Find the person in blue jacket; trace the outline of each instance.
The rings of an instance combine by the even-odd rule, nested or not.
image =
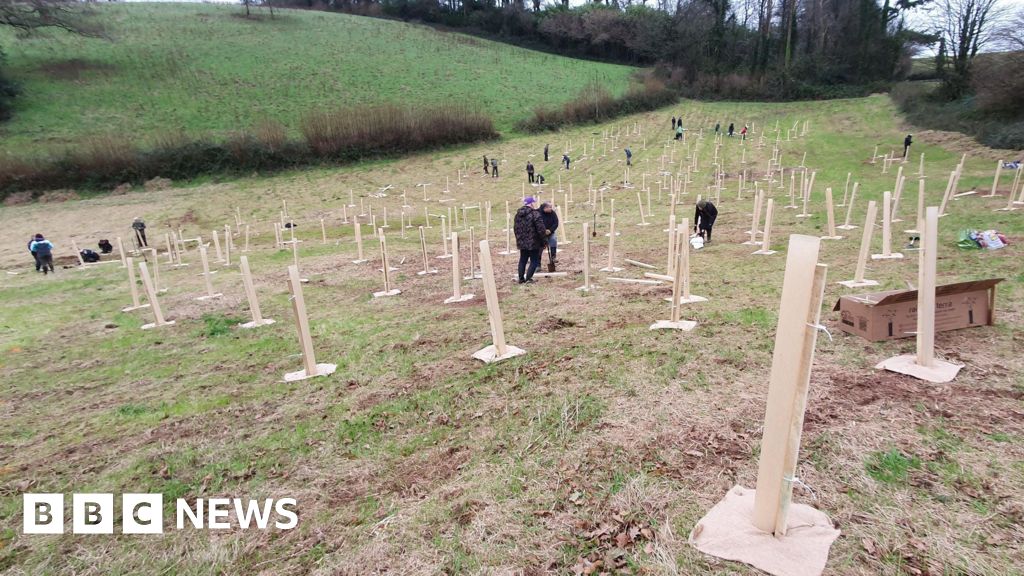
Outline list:
[[[37,265],[37,270],[42,269],[44,275],[50,272],[54,272],[52,253],[53,247],[52,243],[44,238],[43,234],[36,234],[33,241],[29,245],[29,249],[33,254],[36,259]]]

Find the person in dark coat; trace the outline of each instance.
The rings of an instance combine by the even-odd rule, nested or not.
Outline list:
[[[520,257],[518,265],[518,280],[520,284],[534,282],[533,276],[540,264],[541,251],[547,242],[547,235],[543,217],[536,207],[536,199],[531,196],[524,199],[524,205],[518,209],[515,215],[513,227],[517,246],[520,252]]]
[[[559,219],[551,204],[545,202],[540,205],[540,213],[543,220],[547,237],[547,246],[549,258],[549,271],[554,272],[557,261],[557,242],[556,231],[559,225]]]
[[[535,183],[535,179],[534,175],[535,173],[535,169],[532,163],[529,160],[526,166],[526,170],[528,178],[528,183]]]
[[[566,171],[570,169],[570,164],[571,160],[568,154],[564,152],[562,159],[563,164],[564,163]]]
[[[699,232],[704,240],[705,244],[710,244],[711,241],[712,229],[718,214],[717,209],[712,202],[701,199],[696,205],[694,220],[694,232]]]
[[[624,151],[626,158],[626,164],[627,166],[631,166],[632,151],[631,150],[629,146],[627,146],[624,150]]]
[[[483,167],[485,174],[489,175],[490,163],[486,155],[484,155],[483,158]]]
[[[674,133],[675,130],[677,121],[675,116],[673,116],[671,120],[672,124],[672,129]]]
[[[146,225],[141,217],[136,217],[133,221],[131,226],[135,233],[138,247],[148,247],[148,244],[146,236]]]
[[[906,159],[909,153],[909,149],[912,144],[912,135],[908,134],[904,140],[904,152],[903,157]]]
[[[492,157],[491,162],[491,174],[492,178],[498,178],[499,175],[498,172],[499,167],[498,160]]]
[[[544,160],[546,163],[549,159],[549,144],[545,144],[544,149]]]
[[[729,138],[734,136],[735,127],[734,123],[731,122],[728,127],[728,134]]]

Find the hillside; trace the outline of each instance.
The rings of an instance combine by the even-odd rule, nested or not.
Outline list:
[[[925,206],[941,204],[949,174],[966,153],[962,178],[941,222],[937,263],[939,283],[1000,277],[994,325],[938,333],[936,355],[966,365],[954,382],[939,385],[876,370],[876,362],[915,349],[915,338],[872,343],[844,333],[832,305],[842,295],[859,293],[835,283],[854,277],[862,227],[822,242],[818,261],[828,265],[824,303],[811,377],[793,501],[825,511],[842,533],[831,548],[825,574],[840,576],[931,574],[1020,575],[1024,472],[1024,273],[1024,211],[1005,211],[1014,175],[1003,170],[996,196],[990,197],[996,159],[1007,157],[955,135],[916,130],[911,162],[884,171],[871,154],[898,150],[906,129],[887,96],[781,104],[690,102],[602,125],[414,155],[400,160],[297,171],[172,189],[4,207],[0,247],[0,448],[0,572],[5,574],[334,575],[578,575],[607,560],[609,574],[760,576],[753,568],[704,555],[686,542],[688,534],[733,485],[755,486],[789,234],[821,235],[827,230],[826,188],[841,202],[851,175],[850,207],[836,207],[836,218],[863,227],[869,201],[881,202],[900,174],[908,177],[891,242],[906,258],[867,261],[866,276],[887,291],[918,283],[918,253],[904,248],[916,215],[920,154],[924,154]],[[72,535],[33,535],[21,530],[23,492],[66,494],[95,492],[164,494],[165,534]],[[709,300],[684,306],[683,318],[699,322],[692,332],[650,331],[650,323],[669,316],[670,286],[614,283],[611,276],[643,280],[645,272],[664,273],[673,188],[683,196],[674,214],[691,219],[696,196],[713,197],[716,155],[725,173],[712,245],[689,253],[692,292]],[[514,286],[517,254],[505,255],[505,201],[514,209],[524,189],[560,204],[558,268],[570,276]],[[121,311],[132,302],[129,279],[115,254],[87,267],[75,267],[72,245],[95,247],[99,238],[131,240],[129,224],[143,216],[160,257],[135,255],[161,274],[159,303],[174,325],[143,331],[152,310]],[[295,497],[301,521],[295,530],[176,530],[174,500]],[[443,304],[453,291],[453,259],[443,257],[441,213],[460,236],[460,276],[471,273],[472,240],[489,239],[506,340],[527,355],[485,366],[470,356],[491,341],[483,282],[463,280],[467,303]],[[303,289],[317,362],[338,364],[330,377],[285,384],[281,378],[303,366],[285,272],[295,260],[307,282]],[[775,202],[769,255],[754,255],[749,240],[755,186]],[[165,233],[208,241],[217,298],[206,298],[200,251],[190,241],[179,268],[167,262]],[[996,228],[1011,238],[1009,248],[991,251],[957,249],[958,230]],[[264,316],[277,323],[249,330],[235,326],[250,318],[238,263],[246,254]],[[55,243],[56,274],[34,274],[24,241],[38,231]],[[395,297],[372,298],[383,284],[380,244],[370,232],[376,223],[386,235]],[[803,164],[817,175],[802,219],[790,193]],[[229,262],[218,263],[212,232],[237,232]],[[298,244],[275,245],[272,225],[286,211]],[[712,138],[715,122],[752,126],[752,138]],[[592,292],[583,292],[584,223],[590,226]],[[502,161],[499,179],[484,174],[478,162],[484,154]],[[544,188],[524,185],[528,159],[548,181]],[[683,116],[688,140],[671,140],[669,117]],[[767,182],[764,170],[774,156],[785,170],[783,181]],[[622,185],[625,145],[634,151],[630,188]],[[360,222],[366,259],[359,262],[353,221]],[[806,136],[786,138],[797,122],[808,122]],[[572,157],[571,171],[558,168],[563,150]]]
[[[249,128],[269,118],[296,132],[302,115],[317,110],[387,102],[414,106],[454,102],[478,105],[493,117],[499,130],[508,131],[535,106],[568,100],[588,83],[596,81],[618,93],[625,89],[634,68],[565,58],[411,24],[322,12],[280,11],[276,18],[244,19],[240,8],[231,6],[183,4],[97,5],[113,36],[112,42],[51,32],[29,39],[16,39],[9,30],[0,30],[0,44],[7,53],[9,74],[23,84],[24,96],[18,101],[14,119],[0,125],[0,154],[26,155],[77,145],[94,135],[114,135],[142,144],[158,136],[177,132],[222,134]]]

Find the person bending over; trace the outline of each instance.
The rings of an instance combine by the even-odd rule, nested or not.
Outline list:
[[[717,209],[712,202],[703,199],[697,202],[694,217],[694,232],[698,232],[703,237],[705,244],[710,244],[711,240],[713,226],[718,214]]]

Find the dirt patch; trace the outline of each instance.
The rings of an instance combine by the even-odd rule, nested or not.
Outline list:
[[[577,326],[577,322],[556,317],[548,317],[538,323],[536,328],[539,333],[549,333],[554,331]]]
[[[470,451],[464,448],[449,447],[438,449],[423,457],[410,457],[398,465],[385,484],[387,490],[397,493],[403,496],[418,495],[427,491],[428,486],[436,482],[447,480],[456,474],[461,467],[469,460]]]
[[[62,189],[58,190],[48,191],[38,197],[38,201],[41,203],[59,203],[79,199],[79,195],[74,190],[66,189]]]
[[[145,182],[144,187],[147,192],[152,192],[165,190],[171,188],[173,183],[170,179],[159,177],[157,177]]]
[[[112,195],[123,195],[127,194],[132,191],[133,188],[131,184],[127,183],[123,183],[114,188],[111,192]]]
[[[1016,151],[993,149],[981,144],[972,137],[958,132],[951,132],[936,130],[923,130],[914,133],[915,140],[942,147],[950,151],[968,154],[971,158],[978,157],[994,160],[1004,159],[1008,156],[1015,157],[1020,153]],[[905,126],[909,131],[913,131],[913,127]]]
[[[78,58],[71,59],[51,62],[39,66],[38,70],[53,79],[67,81],[77,81],[82,79],[82,77],[91,74],[108,74],[112,73],[117,69],[109,63],[94,62]]]
[[[195,224],[198,220],[193,210],[189,209],[181,217],[168,219],[167,224],[172,229],[180,229],[192,224]]]
[[[30,192],[18,192],[7,195],[4,199],[4,206],[11,206],[28,204],[33,201],[33,194]]]
[[[1019,402],[1024,398],[1024,393],[1016,390],[980,388],[975,385],[957,385],[939,386],[897,374],[882,371],[866,374],[847,374],[835,370],[820,372],[811,385],[812,390],[821,390],[809,404],[805,419],[805,427],[808,433],[827,428],[834,422],[847,422],[857,413],[876,406],[903,408],[916,411],[925,417],[942,417],[965,426],[973,426],[982,434],[994,425],[1015,421],[1024,422],[1024,413],[1010,409],[1006,411],[997,405],[1002,401]]]

